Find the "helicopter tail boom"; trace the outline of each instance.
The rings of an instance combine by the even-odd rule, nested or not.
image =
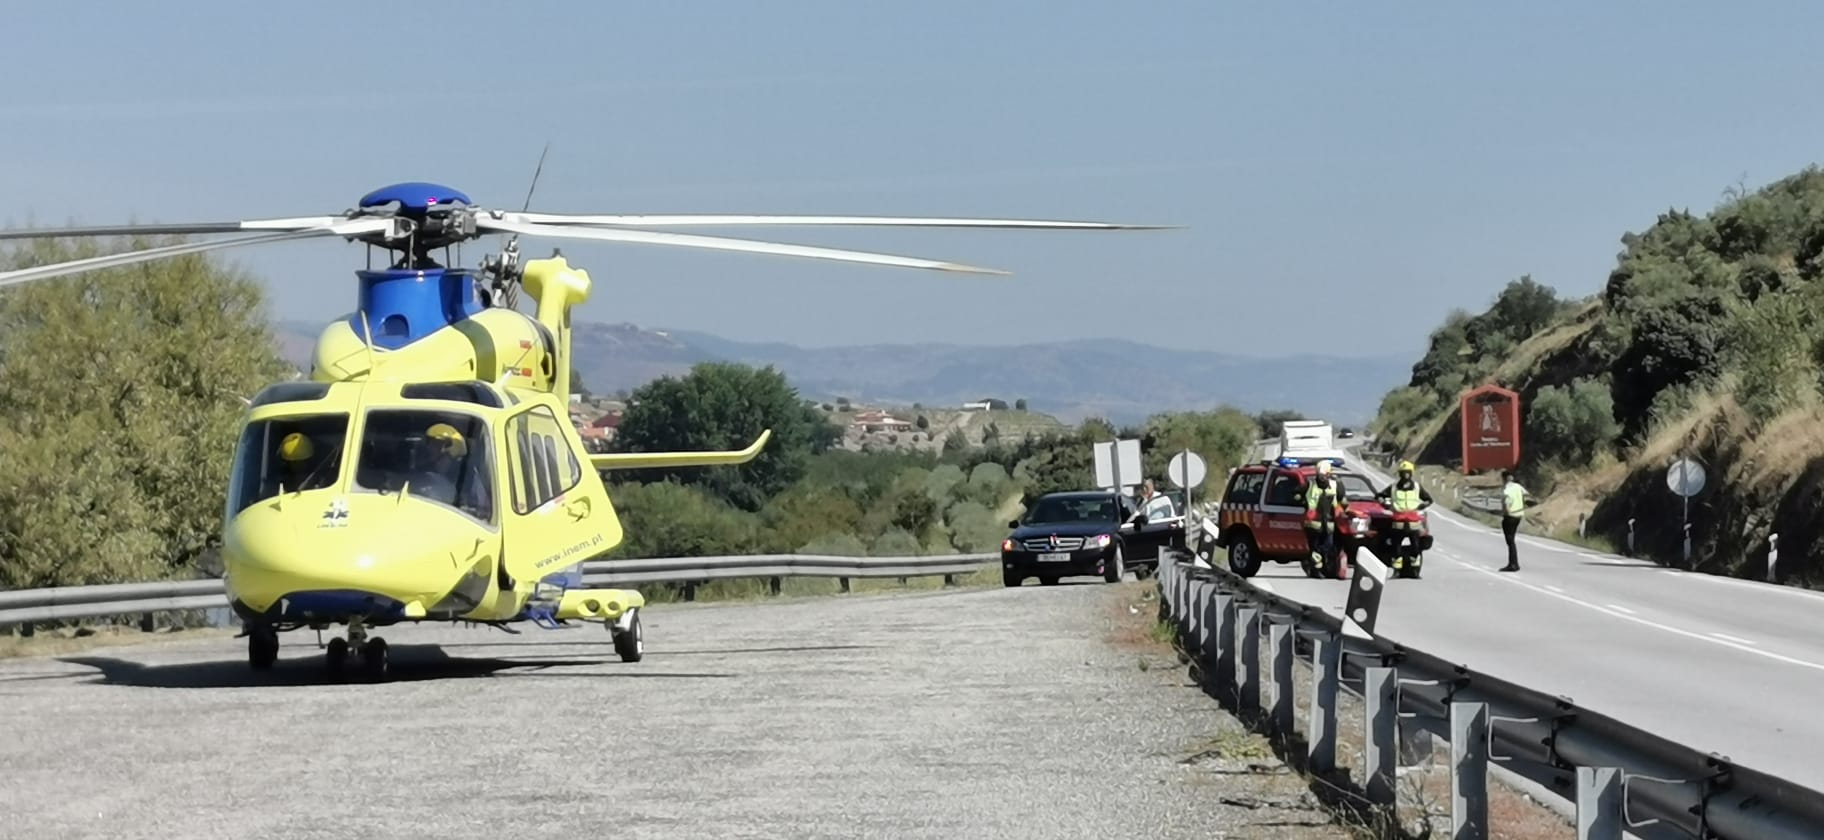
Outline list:
[[[623,470],[691,466],[717,466],[747,463],[757,457],[772,434],[769,428],[763,431],[752,444],[741,450],[687,452],[621,453],[594,455],[590,457],[591,465],[598,470]]]

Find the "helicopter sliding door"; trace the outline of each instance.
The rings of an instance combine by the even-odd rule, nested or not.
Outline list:
[[[510,487],[511,508],[503,530],[504,571],[517,583],[535,582],[565,570],[611,547],[618,539],[605,497],[601,495],[599,482],[584,481],[583,465],[576,453],[582,448],[568,422],[546,405],[535,403],[507,418],[501,429],[506,485]]]

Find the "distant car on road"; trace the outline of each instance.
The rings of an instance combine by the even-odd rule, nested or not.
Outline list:
[[[1096,575],[1108,582],[1118,582],[1128,568],[1134,568],[1137,576],[1156,568],[1161,546],[1183,540],[1183,517],[1174,504],[1173,516],[1159,522],[1149,522],[1130,497],[1110,491],[1065,491],[1040,496],[1024,519],[1011,522],[1012,533],[1003,541],[1001,549],[1004,586],[1019,587],[1027,577],[1038,577],[1043,585],[1055,585],[1062,577]]]
[[[1353,429],[1345,427],[1340,430],[1339,434],[1339,438],[1346,439],[1354,438],[1355,436]]]

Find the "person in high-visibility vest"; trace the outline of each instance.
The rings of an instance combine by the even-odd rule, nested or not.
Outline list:
[[[1327,559],[1336,555],[1335,536],[1338,523],[1345,514],[1345,503],[1340,485],[1333,477],[1331,462],[1326,459],[1318,462],[1316,471],[1306,489],[1306,509],[1304,525],[1311,554],[1316,568],[1323,569]]]
[[[1410,460],[1403,460],[1399,465],[1397,480],[1377,493],[1377,497],[1384,500],[1392,513],[1389,545],[1393,553],[1393,568],[1396,574],[1413,578],[1420,577],[1422,558],[1418,550],[1422,521],[1421,511],[1431,506],[1433,501],[1429,494],[1414,478],[1415,466]]]
[[[1503,516],[1502,526],[1508,552],[1508,564],[1498,570],[1505,572],[1516,572],[1520,570],[1517,554],[1516,539],[1518,528],[1525,516],[1525,506],[1531,500],[1530,495],[1518,482],[1513,470],[1503,470],[1504,485],[1502,491]]]

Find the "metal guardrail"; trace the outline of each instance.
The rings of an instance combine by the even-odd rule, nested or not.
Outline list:
[[[1335,771],[1338,693],[1344,679],[1363,686],[1366,796],[1391,823],[1396,809],[1395,782],[1402,737],[1419,728],[1450,743],[1453,838],[1471,840],[1489,837],[1488,777],[1491,761],[1575,803],[1578,839],[1589,840],[1688,838],[1775,840],[1824,836],[1824,794],[1737,764],[1722,755],[1706,754],[1575,705],[1569,698],[1551,696],[1371,635],[1383,581],[1365,573],[1355,576],[1346,613],[1354,622],[1259,589],[1226,569],[1195,566],[1184,553],[1174,551],[1160,563],[1161,610],[1222,701],[1284,735],[1294,734],[1292,668],[1299,641],[1307,640],[1314,679],[1307,730],[1308,766],[1318,772]],[[1268,652],[1262,656],[1260,637],[1267,636]]]
[[[694,585],[716,580],[768,578],[777,594],[780,579],[787,577],[839,578],[847,592],[849,579],[944,576],[949,584],[957,577],[999,565],[999,553],[945,555],[860,557],[799,554],[719,556],[598,560],[581,563],[584,586],[626,586],[661,582],[686,583],[686,599],[694,598]],[[219,578],[0,591],[0,627],[44,622],[143,614],[170,611],[226,608],[225,583]]]

